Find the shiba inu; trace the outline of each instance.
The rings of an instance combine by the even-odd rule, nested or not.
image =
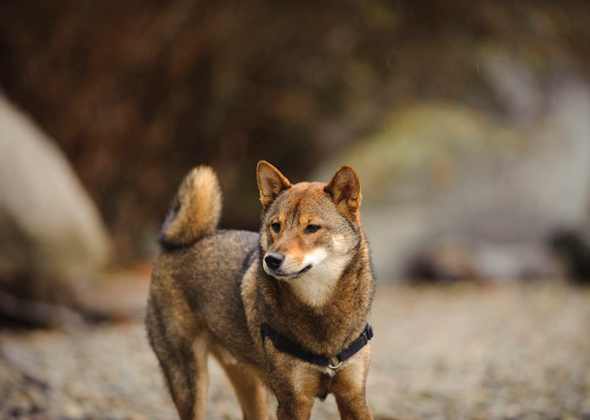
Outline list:
[[[324,399],[329,393],[333,393],[342,419],[372,419],[365,395],[365,386],[370,360],[370,340],[373,334],[368,322],[375,284],[370,262],[369,249],[361,225],[359,210],[361,197],[359,176],[351,166],[342,166],[327,184],[317,182],[292,184],[271,164],[261,160],[257,167],[257,180],[263,209],[260,233],[217,229],[221,211],[222,196],[216,175],[210,167],[197,167],[190,172],[182,182],[162,230],[161,251],[154,264],[146,320],[149,339],[162,368],[169,390],[182,420],[205,418],[208,381],[207,360],[209,354],[213,355],[224,369],[232,384],[246,419],[267,419],[269,414],[269,394],[274,393],[278,402],[277,419],[308,419],[315,398]]]

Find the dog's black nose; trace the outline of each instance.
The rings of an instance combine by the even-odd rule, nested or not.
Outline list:
[[[267,265],[270,269],[274,270],[281,266],[285,258],[282,254],[276,253],[272,252],[274,253],[270,253],[264,258]]]

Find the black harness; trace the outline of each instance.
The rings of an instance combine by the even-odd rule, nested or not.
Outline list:
[[[330,358],[312,353],[293,341],[274,330],[269,324],[262,323],[260,329],[263,342],[266,337],[270,338],[275,348],[280,351],[284,352],[308,362],[309,363],[333,369],[338,369],[344,361],[351,357],[364,347],[374,335],[372,327],[368,324],[362,334],[344,350],[333,358]],[[334,365],[333,362],[334,358],[338,360],[338,363]]]

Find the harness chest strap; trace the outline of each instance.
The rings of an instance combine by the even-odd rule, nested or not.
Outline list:
[[[327,357],[315,354],[311,352],[274,330],[269,324],[262,323],[260,329],[263,342],[266,337],[270,338],[275,348],[278,350],[299,358],[309,363],[331,368],[336,370],[346,360],[354,355],[368,343],[374,335],[372,326],[367,324],[361,335],[339,354],[335,356],[339,363],[335,365],[332,364],[332,359]]]

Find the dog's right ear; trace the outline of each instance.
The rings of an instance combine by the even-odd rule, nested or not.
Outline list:
[[[265,210],[276,198],[281,192],[291,187],[291,185],[287,178],[282,175],[279,170],[269,163],[265,161],[260,161],[257,166],[257,181],[260,193],[260,199]]]

